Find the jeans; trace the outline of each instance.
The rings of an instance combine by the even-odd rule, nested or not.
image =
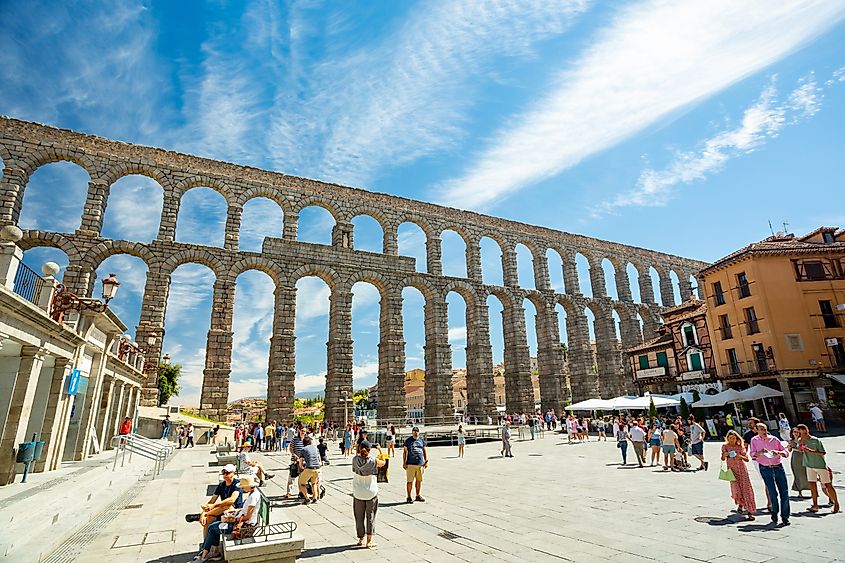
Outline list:
[[[170,427],[169,426],[165,426],[162,431],[161,438],[162,439],[167,439],[168,436],[170,431]]]
[[[218,520],[209,525],[207,534],[203,543],[203,549],[209,550],[213,547],[220,546],[221,538],[225,533],[225,531],[220,529],[221,521]],[[232,524],[226,524],[227,528]]]
[[[776,519],[779,511],[781,519],[785,522],[789,520],[790,512],[789,493],[786,475],[782,465],[768,466],[760,464],[759,470],[768,491],[771,502],[771,514],[774,521]]]
[[[535,430],[534,426],[530,426],[530,432],[532,441],[533,440],[535,439]]]
[[[620,448],[623,462],[623,466],[627,464],[627,452],[628,442],[626,441],[619,441],[618,443]]]
[[[374,534],[375,526],[375,519],[378,508],[378,497],[368,500],[364,500],[353,498],[353,509],[356,525],[357,536],[360,540],[366,535],[371,536]]]

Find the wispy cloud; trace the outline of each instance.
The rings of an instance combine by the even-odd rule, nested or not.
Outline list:
[[[784,127],[815,115],[820,110],[823,93],[812,74],[800,81],[799,85],[788,94],[784,100],[778,99],[775,77],[771,79],[757,100],[745,110],[741,122],[737,127],[723,131],[701,142],[696,149],[678,154],[668,166],[659,170],[648,168],[640,174],[636,188],[594,208],[593,215],[597,216],[626,206],[661,206],[667,203],[677,186],[702,180],[708,176],[721,170],[732,159],[752,153],[769,140],[777,136]]]
[[[611,23],[557,81],[557,85],[500,129],[488,146],[461,176],[442,184],[435,190],[437,198],[448,204],[468,208],[487,207],[524,188],[554,176],[588,157],[617,143],[683,107],[704,98],[769,65],[829,29],[845,16],[845,3],[816,0],[774,4],[762,1],[736,3],[725,0],[704,3],[649,0],[621,10]]]
[[[137,174],[120,179],[111,186],[104,221],[102,233],[104,237],[134,241],[149,242],[156,238],[158,231],[161,210],[163,203],[163,191],[160,185],[152,179]]]

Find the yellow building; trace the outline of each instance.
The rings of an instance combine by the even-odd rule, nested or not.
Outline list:
[[[802,237],[781,233],[745,247],[719,260],[699,273],[699,291],[706,295],[708,324],[710,331],[717,375],[727,385],[738,389],[760,383],[784,391],[784,406],[793,419],[807,419],[810,403],[821,403],[823,408],[835,406],[845,398],[845,348],[845,229],[822,227]]]

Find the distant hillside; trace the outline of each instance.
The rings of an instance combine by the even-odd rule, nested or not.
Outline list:
[[[324,393],[320,391],[312,391],[310,392],[300,392],[295,394],[295,398],[306,399],[310,399],[324,396]]]

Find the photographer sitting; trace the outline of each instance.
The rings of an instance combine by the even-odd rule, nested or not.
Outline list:
[[[226,511],[232,508],[240,509],[243,502],[242,491],[239,485],[239,480],[235,479],[235,465],[227,464],[221,471],[222,478],[209,501],[201,506],[201,513],[186,515],[186,522],[200,522],[203,527],[203,541],[207,536],[208,527]]]
[[[240,485],[244,494],[243,504],[241,508],[226,511],[222,516],[221,520],[210,525],[203,544],[203,549],[199,556],[198,561],[217,561],[222,559],[219,546],[223,535],[228,532],[239,538],[251,537],[258,522],[260,496],[257,485],[252,476],[245,476],[240,479]]]

